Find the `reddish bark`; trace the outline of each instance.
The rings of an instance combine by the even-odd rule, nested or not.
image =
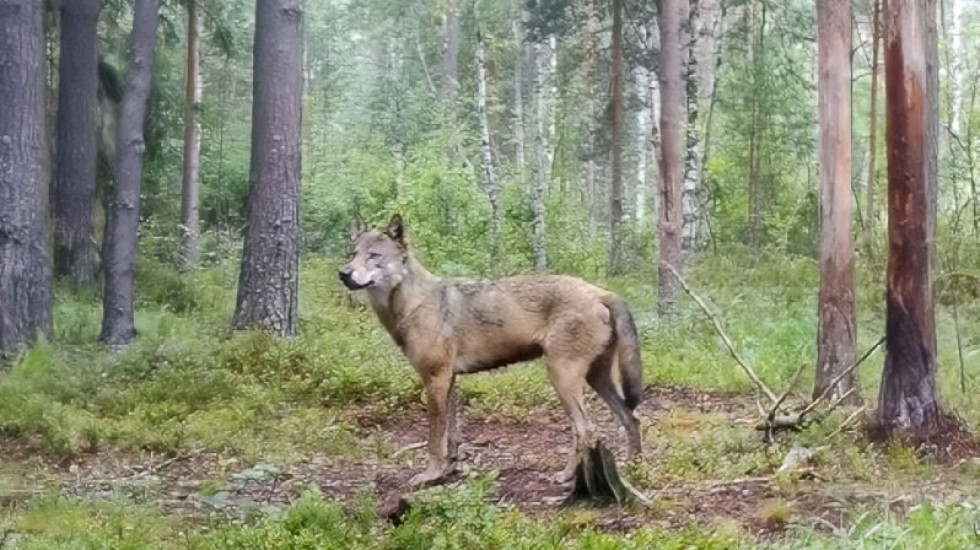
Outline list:
[[[682,45],[680,41],[680,23],[686,11],[686,0],[664,0],[662,4],[661,23],[660,77],[661,83],[661,183],[660,238],[659,295],[658,310],[663,316],[675,312],[679,290],[679,282],[663,264],[669,265],[680,271],[682,258],[681,233],[683,220],[681,204],[682,178],[681,117],[683,97],[681,91],[681,69]]]
[[[820,261],[820,284],[818,310],[818,361],[813,391],[815,398],[824,394],[831,382],[850,366],[856,359],[856,320],[854,298],[854,262],[851,231],[851,80],[850,54],[852,21],[849,0],[817,0],[818,29],[818,100],[820,163],[819,174],[821,214],[819,257]],[[838,398],[860,387],[857,371],[852,371],[830,391],[831,398]],[[860,402],[860,395],[855,391],[849,401]]]
[[[929,133],[935,131],[934,119],[939,115],[928,95],[927,56],[931,34],[927,30],[927,19],[934,16],[933,3],[927,0],[887,0],[885,11],[885,68],[887,120],[886,129],[888,172],[888,220],[889,254],[887,274],[886,355],[879,398],[878,419],[887,433],[899,428],[924,437],[940,428],[942,419],[936,380],[936,332],[931,284],[930,190],[935,188],[933,165],[935,160],[926,157],[937,154]]]

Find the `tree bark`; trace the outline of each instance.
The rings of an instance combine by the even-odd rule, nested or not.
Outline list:
[[[476,53],[478,82],[477,104],[481,135],[481,148],[486,189],[491,208],[491,233],[490,237],[491,257],[495,260],[498,256],[499,237],[502,224],[500,206],[500,187],[493,162],[493,158],[487,113],[487,95],[486,52],[482,33],[477,31],[477,49]]]
[[[849,0],[817,0],[818,39],[819,174],[821,213],[819,256],[820,260],[820,279],[817,339],[818,355],[813,392],[814,398],[824,395],[831,382],[840,376],[856,359],[856,327],[853,249],[851,231],[851,163],[852,157],[851,122],[851,77],[850,54],[852,30],[851,4]],[[852,391],[851,403],[860,402],[858,373],[852,369],[828,394],[833,401]]]
[[[259,328],[270,330],[281,336],[293,335],[297,332],[298,308],[299,211],[301,167],[302,76],[304,0],[258,0],[256,7],[253,72],[252,144],[247,223],[233,326],[238,329]]]
[[[597,24],[594,0],[586,0],[586,23],[584,40],[583,75],[585,90],[586,111],[585,146],[586,151],[585,174],[585,186],[588,215],[588,234],[590,238],[595,235],[598,223],[597,216],[596,193],[596,178],[595,113],[595,81],[596,49],[595,36]]]
[[[544,78],[545,70],[544,65],[545,59],[541,51],[542,47],[540,43],[535,43],[532,48],[531,64],[533,73],[535,131],[536,167],[534,180],[532,184],[533,230],[533,244],[536,270],[543,273],[547,268],[545,192],[549,178],[549,162],[547,151],[545,119]]]
[[[155,59],[159,10],[158,0],[137,0],[134,7],[134,18],[129,50],[129,65],[116,131],[116,181],[110,193],[106,235],[103,253],[104,266],[103,319],[100,340],[113,345],[127,345],[136,334],[134,319],[134,293],[139,222],[140,194],[145,147],[144,127]]]
[[[611,100],[612,114],[611,135],[611,165],[612,177],[610,199],[610,269],[612,273],[620,273],[623,268],[621,227],[623,220],[623,170],[624,110],[624,75],[625,69],[623,27],[623,0],[613,0],[612,55],[612,69]]]
[[[648,164],[647,159],[647,151],[649,131],[648,124],[650,119],[648,97],[648,81],[650,74],[645,68],[641,67],[636,71],[635,82],[637,95],[641,104],[636,113],[636,151],[637,159],[636,166],[634,222],[640,224],[646,215],[646,200],[648,188],[647,177]]]
[[[0,0],[0,36],[4,37],[4,47],[0,49],[0,357],[14,354],[34,343],[39,336],[49,334],[52,327],[52,275],[48,250],[48,198],[50,182],[49,149],[46,126],[45,44],[42,4],[34,0]]]
[[[694,253],[698,244],[698,228],[699,214],[696,194],[701,172],[700,139],[698,124],[699,110],[699,80],[697,54],[696,50],[701,32],[701,22],[699,0],[689,0],[689,12],[682,27],[684,61],[683,68],[686,96],[686,111],[687,115],[686,132],[686,155],[684,165],[684,176],[682,202],[683,225],[682,230],[682,250],[684,254]]]
[[[931,260],[933,244],[929,237],[932,209],[929,203],[929,193],[935,182],[928,181],[935,175],[930,168],[937,150],[931,148],[929,134],[935,130],[936,106],[929,96],[928,70],[930,33],[927,28],[929,19],[935,17],[934,3],[930,0],[887,0],[885,6],[885,26],[886,134],[888,158],[888,219],[889,255],[887,271],[886,352],[879,397],[878,419],[885,431],[906,430],[920,436],[930,434],[939,427],[942,416],[939,404],[936,377],[936,331],[931,284]]]
[[[512,25],[517,54],[515,59],[514,80],[514,108],[513,112],[515,144],[515,159],[519,173],[523,176],[526,167],[525,146],[524,111],[523,100],[524,72],[524,60],[527,50],[524,42],[520,9],[515,9]]]
[[[877,135],[879,68],[879,46],[881,42],[881,0],[872,0],[872,53],[871,76],[869,142],[868,171],[866,194],[866,200],[865,229],[868,234],[868,241],[869,251],[873,248],[874,216],[875,211],[874,202],[874,196],[876,176],[876,161]]]
[[[682,152],[680,144],[681,113],[683,98],[681,93],[682,47],[680,40],[680,23],[686,11],[685,0],[663,0],[660,21],[661,46],[660,52],[661,112],[660,121],[661,163],[660,254],[658,300],[658,310],[661,315],[671,315],[676,311],[679,291],[679,282],[666,266],[672,266],[680,273],[682,260],[681,235],[683,221],[681,203]]]
[[[195,266],[199,261],[199,212],[201,127],[199,114],[202,101],[203,85],[201,78],[200,37],[201,24],[198,12],[197,0],[187,0],[187,48],[186,57],[185,118],[181,212],[184,258],[186,266]]]
[[[96,198],[98,119],[98,40],[97,31],[99,8],[99,0],[77,0],[61,4],[62,16],[60,47],[57,137],[54,187],[55,275],[68,277],[75,285],[93,283],[96,277],[94,221]]]

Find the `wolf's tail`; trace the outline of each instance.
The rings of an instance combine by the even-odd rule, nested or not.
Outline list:
[[[626,406],[632,411],[643,401],[644,386],[640,347],[637,331],[633,316],[626,302],[615,295],[603,300],[604,305],[609,309],[613,321],[616,359],[614,378],[618,378],[620,389]]]

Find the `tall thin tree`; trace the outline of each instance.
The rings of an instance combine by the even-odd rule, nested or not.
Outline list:
[[[847,0],[817,0],[818,50],[819,187],[821,204],[819,257],[820,263],[820,284],[818,304],[818,357],[813,392],[815,397],[823,395],[832,381],[840,376],[855,361],[856,333],[854,262],[851,229],[851,77],[850,54],[852,27],[851,2]],[[829,391],[836,400],[851,391],[852,401],[859,401],[859,378],[853,370]]]
[[[681,235],[683,221],[681,203],[682,154],[681,143],[681,117],[683,98],[681,91],[682,49],[680,38],[680,23],[686,11],[685,0],[663,0],[661,4],[660,23],[660,87],[661,99],[660,122],[661,155],[660,258],[658,274],[658,310],[661,315],[671,315],[676,309],[680,283],[669,270],[668,265],[679,271],[682,258]]]
[[[624,90],[625,68],[623,28],[624,0],[613,0],[612,53],[612,72],[611,95],[612,119],[611,130],[612,134],[611,161],[612,177],[610,199],[610,268],[615,274],[623,269],[621,225],[623,221],[623,145],[625,128],[624,121]]]
[[[929,96],[931,90],[927,74],[929,43],[936,36],[928,31],[928,20],[935,17],[935,0],[887,0],[884,11],[885,37],[886,126],[888,180],[888,221],[889,255],[887,270],[886,321],[886,353],[879,396],[878,418],[883,428],[889,431],[900,429],[927,436],[938,428],[942,419],[936,376],[936,331],[931,278],[931,260],[933,244],[930,238],[930,191],[935,185],[930,164],[935,162],[936,149],[929,146],[936,139],[927,135],[935,130],[934,120],[938,117],[935,103]]]
[[[136,334],[134,319],[134,296],[141,182],[145,147],[144,125],[152,82],[152,72],[155,64],[159,5],[158,0],[135,0],[133,16],[133,24],[129,48],[129,64],[116,132],[116,182],[110,193],[105,240],[103,244],[104,280],[102,329],[100,339],[112,345],[127,345]]]
[[[864,229],[868,234],[868,250],[872,249],[873,242],[875,206],[874,197],[876,176],[877,146],[877,133],[879,76],[879,55],[881,40],[881,6],[882,0],[872,0],[872,52],[869,133],[868,170],[865,203]]]
[[[197,265],[199,254],[199,207],[201,134],[200,111],[202,102],[203,86],[201,75],[201,51],[200,42],[201,26],[199,0],[186,0],[186,14],[187,12],[184,124],[181,208],[181,222],[183,237],[183,248],[185,264],[191,266]]]
[[[52,324],[52,276],[48,251],[48,200],[50,172],[45,113],[45,53],[42,3],[35,0],[0,0],[0,35],[4,44],[0,51],[0,355],[13,354],[36,341],[38,336],[50,332]]]
[[[99,0],[76,0],[61,3],[61,26],[57,123],[57,142],[53,196],[55,223],[55,271],[58,276],[67,276],[75,285],[94,282],[96,275],[94,220],[96,200],[96,181],[98,146],[98,34]]]
[[[237,328],[263,328],[284,336],[296,334],[298,318],[299,209],[301,174],[301,133],[303,78],[303,40],[304,0],[258,0],[256,6],[253,64],[252,140],[247,221],[233,326]]]
[[[496,259],[498,252],[499,237],[502,223],[502,218],[500,206],[500,187],[493,160],[491,139],[487,111],[488,93],[487,88],[486,49],[482,33],[478,29],[477,34],[477,49],[476,53],[478,84],[477,103],[481,137],[481,149],[486,191],[491,208],[491,233],[490,238],[491,256]]]
[[[688,15],[682,23],[683,63],[683,74],[685,89],[686,122],[685,129],[685,149],[682,203],[683,226],[682,231],[682,249],[685,254],[693,253],[698,246],[699,210],[697,198],[697,188],[701,178],[700,173],[702,169],[701,165],[699,119],[699,103],[700,77],[698,67],[698,46],[701,36],[701,22],[700,0],[689,0]]]

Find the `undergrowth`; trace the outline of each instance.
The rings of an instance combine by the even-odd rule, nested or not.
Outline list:
[[[312,455],[357,459],[367,452],[355,434],[355,417],[386,418],[423,399],[418,378],[360,297],[351,298],[333,276],[337,261],[307,259],[301,272],[300,337],[289,339],[229,330],[237,268],[225,262],[191,274],[178,274],[148,260],[140,266],[137,340],[123,351],[111,352],[96,343],[101,313],[95,295],[58,293],[53,342],[40,342],[0,375],[0,432],[10,441],[28,442],[33,452],[61,459],[104,449],[147,450],[169,454],[200,450],[285,462]],[[642,529],[626,537],[600,532],[565,515],[553,523],[542,523],[486,503],[493,482],[475,479],[459,488],[438,492],[399,528],[383,527],[368,504],[350,511],[312,491],[289,508],[247,524],[222,524],[198,531],[158,510],[123,502],[74,500],[47,493],[7,512],[7,528],[25,537],[16,548],[385,548],[735,548],[745,544],[745,534],[722,526],[696,526],[689,531]],[[737,254],[707,257],[689,266],[684,274],[692,287],[708,302],[746,360],[775,391],[782,389],[800,364],[812,364],[816,354],[816,266],[812,260],[751,258]],[[643,272],[596,282],[620,293],[631,303],[641,335],[647,383],[750,395],[753,387],[730,358],[706,316],[686,297],[676,318],[668,323],[657,318],[654,275]],[[676,482],[773,471],[781,458],[764,452],[750,428],[725,426],[723,420],[672,413],[644,435],[663,452],[658,463],[637,469],[634,480],[648,489]],[[971,536],[972,507],[917,508],[905,519],[865,516],[844,538],[803,530],[779,548],[953,548]],[[941,394],[948,409],[964,418],[972,430],[980,427],[980,302],[960,301],[956,326],[948,306],[937,306]],[[543,368],[536,363],[462,378],[459,389],[468,414],[526,415],[529,409],[560,409]],[[883,333],[882,280],[872,269],[858,269],[859,348],[866,349]],[[840,453],[819,458],[846,479],[880,480],[879,461],[857,446],[842,444]],[[880,351],[860,368],[864,396],[873,404],[883,361]],[[806,436],[816,441],[834,428],[833,422]],[[808,368],[800,384],[804,393],[813,379]]]

